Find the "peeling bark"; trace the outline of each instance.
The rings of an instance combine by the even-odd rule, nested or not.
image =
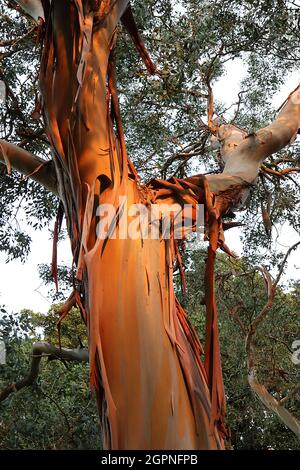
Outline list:
[[[44,0],[45,32],[40,78],[45,125],[52,147],[59,194],[64,207],[76,270],[75,297],[87,325],[89,337],[89,354],[91,382],[96,389],[105,448],[118,449],[223,449],[225,400],[222,379],[214,289],[214,263],[216,250],[220,247],[228,252],[223,236],[222,215],[233,207],[243,203],[250,185],[254,184],[261,164],[267,156],[288,144],[298,130],[300,121],[299,90],[291,95],[278,117],[270,126],[251,135],[233,126],[217,126],[212,130],[220,142],[225,165],[223,174],[204,177],[200,175],[182,180],[174,178],[168,181],[153,180],[148,186],[141,185],[137,174],[127,155],[117,97],[114,63],[114,52],[117,22],[122,18],[150,71],[154,71],[128,9],[129,0],[75,1]],[[207,321],[204,365],[201,357],[203,350],[198,338],[185,313],[175,297],[173,286],[173,265],[179,253],[173,231],[170,240],[145,239],[138,229],[136,239],[96,238],[97,205],[108,203],[114,206],[119,216],[114,230],[118,233],[122,217],[127,217],[124,206],[120,202],[120,197],[127,197],[127,204],[142,204],[148,211],[151,204],[192,204],[194,211],[197,203],[204,203],[206,208],[207,236],[210,243],[206,273],[206,297]],[[211,103],[209,111],[211,125],[213,112]],[[191,219],[191,231],[195,221]],[[134,220],[128,216],[127,222]]]
[[[176,251],[176,240],[145,240],[139,232],[136,240],[96,239],[96,208],[99,203],[111,203],[120,213],[119,196],[126,197],[128,206],[133,203],[139,203],[149,207],[150,202],[166,202],[165,193],[169,194],[169,204],[175,199],[181,204],[191,202],[195,205],[203,196],[203,190],[194,191],[175,182],[164,188],[164,183],[156,182],[146,187],[140,185],[137,175],[127,156],[119,113],[114,75],[113,54],[116,24],[128,7],[128,1],[105,2],[106,10],[92,10],[87,2],[60,2],[53,0],[46,24],[47,29],[41,68],[41,87],[44,103],[44,112],[49,138],[53,146],[60,196],[64,205],[77,271],[77,299],[88,325],[91,381],[97,392],[105,448],[117,449],[168,449],[214,449],[224,447],[216,423],[211,426],[211,402],[206,373],[200,357],[202,349],[196,334],[175,298],[172,277]],[[117,135],[113,132],[113,121],[116,121]]]

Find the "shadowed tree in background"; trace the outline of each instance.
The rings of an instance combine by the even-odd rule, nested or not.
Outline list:
[[[52,160],[44,161],[21,148],[2,140],[0,149],[3,162],[38,182],[60,199],[54,242],[57,238],[63,215],[66,219],[73,255],[74,289],[62,314],[62,318],[72,305],[77,305],[87,326],[89,341],[90,379],[96,391],[105,447],[115,449],[181,449],[222,449],[227,432],[224,421],[225,401],[221,368],[215,297],[214,264],[218,247],[230,254],[224,242],[223,217],[244,204],[266,158],[285,147],[296,137],[300,124],[300,92],[297,88],[287,99],[273,123],[256,131],[248,132],[234,124],[225,124],[214,118],[214,106],[209,69],[205,75],[208,122],[204,132],[213,135],[220,148],[221,172],[216,174],[175,177],[168,180],[153,179],[147,184],[142,184],[136,170],[127,155],[117,93],[115,55],[117,24],[121,21],[130,34],[150,73],[161,77],[164,73],[151,62],[137,29],[127,0],[45,2],[18,2],[34,6],[34,10],[27,10],[39,23],[39,35],[42,45],[39,82],[41,94],[36,104],[35,114],[42,112],[48,140],[51,144]],[[184,203],[192,206],[191,230],[195,229],[197,204],[205,204],[206,236],[209,242],[205,273],[206,332],[203,364],[201,344],[185,313],[176,298],[173,286],[173,265],[181,262],[176,235],[172,229],[170,239],[164,239],[161,232],[158,239],[144,238],[139,224],[134,238],[111,237],[97,238],[96,228],[100,218],[97,209],[100,204],[113,204],[117,215],[112,231],[119,235],[123,220],[129,223],[135,220],[135,215],[128,216],[126,205],[140,204],[148,214],[152,205],[161,206],[160,221],[164,220],[166,208],[176,203],[185,214]],[[54,247],[52,270],[57,283],[56,252]],[[285,173],[299,171],[294,166]],[[149,214],[149,225],[153,225]]]

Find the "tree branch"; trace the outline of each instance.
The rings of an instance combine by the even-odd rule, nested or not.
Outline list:
[[[294,141],[300,126],[300,88],[298,87],[288,98],[277,117],[270,125],[255,132],[248,134],[244,140],[228,155],[224,170],[225,174],[240,176],[249,183],[253,183],[257,176],[262,163],[267,157],[280,150]]]
[[[16,145],[12,144],[0,139],[0,163],[6,164],[9,172],[10,167],[11,167],[42,185],[48,190],[57,195],[58,195],[58,192],[56,176],[52,161],[46,161],[30,153]]]
[[[285,397],[280,400],[280,404],[282,405],[300,392],[300,384],[297,384]]]
[[[279,177],[283,177],[291,173],[298,173],[300,172],[300,168],[299,167],[295,167],[287,168],[280,170],[280,171],[269,168],[265,165],[262,165],[261,168],[262,171],[266,173],[274,175]]]
[[[300,439],[300,421],[294,416],[282,405],[280,401],[276,400],[268,391],[264,386],[260,384],[257,378],[255,369],[250,369],[248,376],[248,381],[253,392],[257,395],[261,402],[265,405],[267,409],[277,414],[280,420]]]
[[[207,177],[210,189],[213,193],[218,193],[243,182],[251,184],[254,184],[261,168],[263,161],[274,153],[280,150],[294,141],[300,126],[300,86],[290,94],[282,107],[277,117],[270,125],[255,132],[247,133],[245,130],[231,124],[219,125],[216,130],[210,129],[219,141],[221,149],[221,157],[225,164],[223,173],[215,175],[210,175]],[[274,174],[281,177],[289,177],[289,173],[299,172],[299,168],[289,168],[278,171],[272,170],[264,166],[262,171]],[[210,108],[210,120],[212,110]]]
[[[287,251],[282,262],[276,279],[274,285],[276,287],[280,281],[280,279],[284,270],[285,265],[288,258],[292,251],[293,251],[300,245],[300,241],[298,241],[298,242],[291,246]]]
[[[242,305],[244,304],[240,303],[229,309],[229,314],[235,321],[239,326],[243,332],[245,335],[246,333],[246,328],[239,315],[239,310],[244,306]]]
[[[283,272],[287,259],[290,254],[300,243],[298,242],[289,248],[279,268],[280,269],[274,283],[268,271],[263,267],[256,268],[261,271],[266,283],[268,297],[266,303],[256,318],[251,322],[248,333],[246,337],[246,346],[248,373],[248,381],[251,388],[254,393],[266,407],[270,411],[277,414],[281,421],[300,439],[300,421],[283,406],[283,403],[287,400],[276,400],[268,391],[265,386],[258,381],[255,359],[255,352],[254,339],[258,326],[264,319],[272,307],[277,287]]]
[[[54,360],[72,361],[83,362],[88,362],[89,360],[88,350],[86,348],[78,349],[59,348],[45,342],[38,342],[33,344],[32,351],[32,356],[31,367],[28,375],[19,381],[8,386],[0,394],[0,402],[4,401],[9,395],[33,384],[39,375],[41,359],[47,357],[49,361]]]
[[[36,30],[36,25],[35,25],[27,31],[24,35],[15,37],[15,38],[7,40],[4,40],[0,41],[0,47],[14,46],[28,37]]]

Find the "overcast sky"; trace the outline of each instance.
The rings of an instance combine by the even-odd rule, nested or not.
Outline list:
[[[47,229],[41,232],[28,229],[32,239],[32,249],[25,264],[17,260],[5,265],[5,256],[0,253],[0,305],[5,305],[9,311],[18,312],[22,307],[46,313],[51,304],[47,296],[47,289],[42,283],[39,277],[37,268],[39,263],[50,263],[52,255],[52,243]],[[222,100],[228,106],[237,101],[237,95],[240,90],[239,83],[245,73],[245,69],[241,60],[237,60],[227,66],[227,75],[214,86],[214,95],[217,100]],[[277,242],[283,247],[287,248],[299,240],[299,236],[288,225],[284,225],[280,230]],[[274,106],[278,107],[288,95],[299,83],[299,76],[293,75],[287,80],[285,85],[274,98]],[[234,229],[226,233],[226,241],[230,248],[237,253],[241,253],[242,246],[240,241],[241,229]],[[290,259],[285,279],[292,278],[299,279],[300,259],[300,249]],[[71,265],[71,254],[68,241],[62,241],[58,247],[59,264],[65,263]]]

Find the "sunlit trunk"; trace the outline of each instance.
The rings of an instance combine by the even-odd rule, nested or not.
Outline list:
[[[97,393],[105,448],[125,449],[214,449],[223,447],[223,442],[211,420],[211,405],[205,370],[200,359],[201,345],[185,314],[175,299],[172,278],[176,247],[174,239],[168,240],[145,239],[138,231],[135,239],[96,239],[97,206],[108,202],[120,211],[119,197],[127,197],[127,204],[140,203],[147,207],[155,197],[153,189],[140,186],[134,169],[127,158],[120,122],[116,117],[117,138],[113,129],[113,116],[118,114],[113,76],[112,50],[114,46],[116,25],[129,2],[123,0],[101,2],[107,7],[99,10],[98,2],[75,2],[53,0],[50,12],[46,12],[46,36],[41,67],[41,86],[45,119],[49,137],[53,146],[60,193],[66,215],[77,275],[76,284],[77,302],[88,325],[91,380]],[[95,12],[88,6],[95,5]]]
[[[192,333],[184,315],[179,321],[172,283],[172,270],[174,255],[171,242],[138,238],[137,240],[110,240],[105,244],[99,240],[85,258],[88,276],[91,370],[96,387],[102,384],[103,392],[100,403],[106,447],[118,449],[162,449],[173,448],[180,449],[215,448],[220,445],[217,435],[210,436],[209,430],[210,408],[209,392],[206,385],[205,372],[199,360],[199,346],[195,341],[191,345],[183,328]],[[128,203],[140,201],[136,183],[128,181],[126,187]]]

